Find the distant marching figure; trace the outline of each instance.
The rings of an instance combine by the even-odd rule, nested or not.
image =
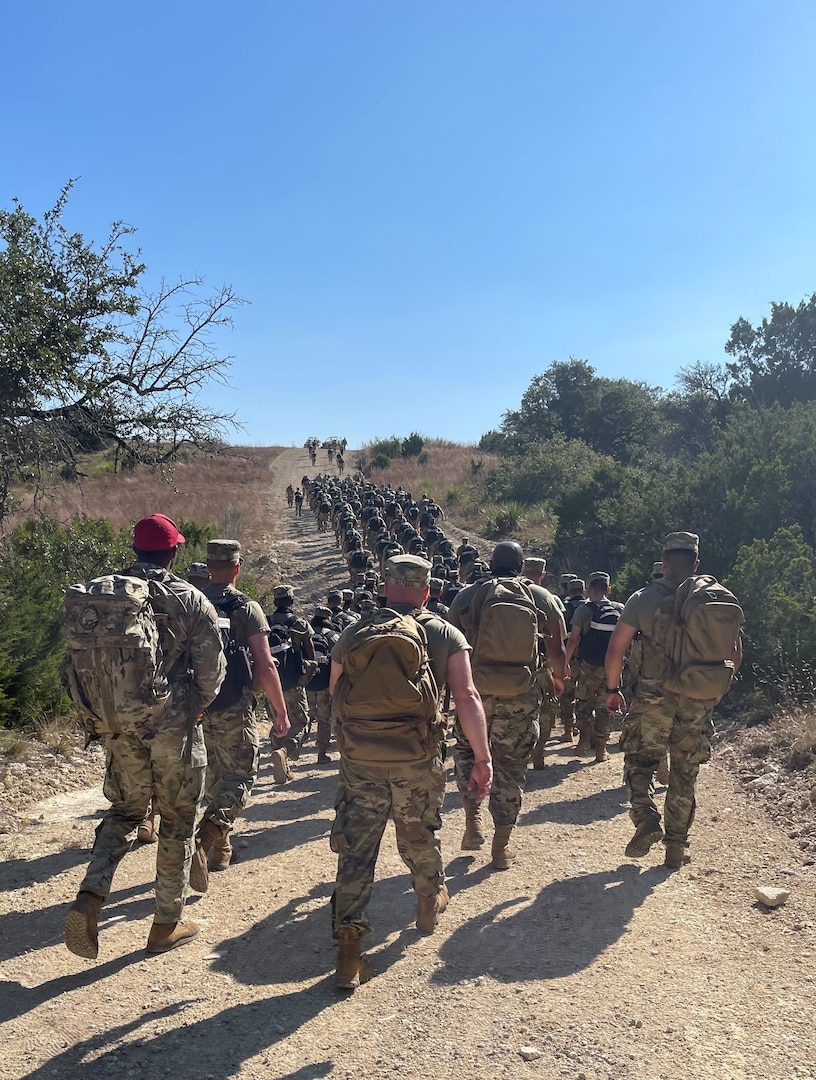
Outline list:
[[[290,509],[292,508],[294,503],[294,489],[291,483],[286,487],[286,493],[287,503]]]
[[[296,514],[296,516],[301,516],[302,514],[303,494],[299,486],[294,494],[294,499]]]
[[[345,463],[342,454],[338,452],[336,459],[336,464],[338,469],[339,475],[343,476],[344,468]]]

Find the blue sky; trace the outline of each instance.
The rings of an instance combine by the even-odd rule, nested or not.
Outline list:
[[[730,325],[741,315],[756,323],[774,300],[798,301],[816,291],[813,106],[816,95],[816,7],[811,0],[553,3],[548,0],[311,0],[120,4],[3,3],[4,55],[0,76],[4,114],[0,204],[17,196],[29,212],[41,215],[69,177],[79,177],[65,216],[69,227],[101,241],[114,218],[134,224],[151,280],[198,274],[213,289],[227,281],[248,301],[217,345],[235,358],[228,390],[207,390],[207,399],[237,413],[245,428],[233,441],[299,445],[307,435],[345,434],[353,446],[373,437],[411,432],[469,442],[494,426],[552,360],[587,359],[601,375],[639,379],[670,389],[682,365],[721,360]]]

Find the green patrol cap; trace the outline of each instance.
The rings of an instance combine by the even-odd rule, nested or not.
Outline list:
[[[208,542],[206,555],[207,561],[232,563],[238,565],[241,560],[241,543],[235,540],[225,539],[213,539]]]
[[[585,587],[585,581],[576,577],[567,582],[570,592],[580,591],[584,591]]]
[[[191,582],[196,581],[207,581],[211,580],[211,576],[205,563],[199,562],[194,562],[189,565],[187,569],[187,580]]]
[[[655,561],[653,565],[651,576],[653,580],[655,579],[662,578],[664,575],[663,565],[662,561]]]
[[[603,582],[607,587],[610,583],[610,576],[605,572],[596,571],[591,573],[588,579],[589,584],[600,582]]]
[[[429,584],[432,566],[428,560],[415,555],[399,555],[389,558],[386,564],[386,579],[394,584],[412,588],[423,588]]]
[[[572,581],[577,580],[577,575],[570,573],[560,574],[559,583],[562,586],[566,586]]]
[[[273,600],[276,601],[287,599],[294,599],[294,589],[290,586],[276,586],[273,591]]]
[[[315,608],[313,617],[318,617],[327,620],[331,620],[333,617],[333,613],[328,607],[319,606]]]
[[[699,553],[699,536],[693,533],[684,531],[679,531],[668,534],[663,543],[663,552],[682,550],[692,551],[695,555]]]

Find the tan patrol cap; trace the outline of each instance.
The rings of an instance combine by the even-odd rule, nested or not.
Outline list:
[[[273,591],[273,600],[277,601],[285,599],[294,599],[294,589],[290,586],[276,586]]]
[[[577,580],[577,575],[570,573],[560,574],[559,583],[562,586],[566,586],[572,581]]]
[[[588,579],[589,584],[600,582],[604,583],[607,587],[610,583],[610,576],[605,572],[596,571],[591,573]]]
[[[685,531],[679,531],[668,534],[663,543],[663,552],[682,550],[692,551],[695,555],[699,553],[699,535]]]
[[[528,557],[523,560],[522,573],[526,573],[532,575],[536,575],[543,574],[546,568],[546,559],[537,557]]]
[[[241,560],[241,543],[235,540],[225,539],[214,539],[208,541],[206,555],[207,561],[232,563],[237,565]]]
[[[430,580],[432,565],[428,560],[415,555],[398,555],[390,558],[386,564],[386,577],[387,581],[410,588],[422,588],[428,585]]]

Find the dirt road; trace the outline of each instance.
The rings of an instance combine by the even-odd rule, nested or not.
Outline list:
[[[32,824],[0,840],[0,1018],[3,1035],[0,1077],[58,1080],[172,1077],[181,1080],[427,1077],[567,1077],[604,1080],[779,1080],[815,1076],[814,998],[816,909],[814,868],[716,761],[701,773],[691,866],[671,875],[661,868],[662,849],[636,865],[622,855],[631,833],[616,746],[608,763],[587,765],[553,740],[546,771],[529,773],[515,866],[500,874],[489,869],[489,853],[464,856],[458,848],[464,817],[451,782],[442,832],[452,902],[434,937],[421,938],[413,927],[416,906],[390,830],[382,847],[372,912],[375,931],[367,946],[376,977],[352,995],[339,996],[332,987],[334,956],[328,907],[335,865],[327,841],[337,776],[333,769],[317,769],[312,745],[290,785],[274,787],[265,754],[253,800],[240,824],[236,861],[189,910],[204,930],[192,944],[164,956],[147,958],[144,949],[151,918],[155,848],[136,848],[121,864],[101,927],[99,962],[83,961],[62,946],[63,914],[82,876],[96,821],[105,804],[100,789],[63,794],[31,810]],[[332,537],[319,533],[307,509],[299,520],[285,507],[284,486],[310,470],[305,452],[291,449],[274,461],[269,525],[282,575],[310,602],[344,579]],[[788,904],[771,912],[755,902],[752,890],[766,883],[791,889]]]

